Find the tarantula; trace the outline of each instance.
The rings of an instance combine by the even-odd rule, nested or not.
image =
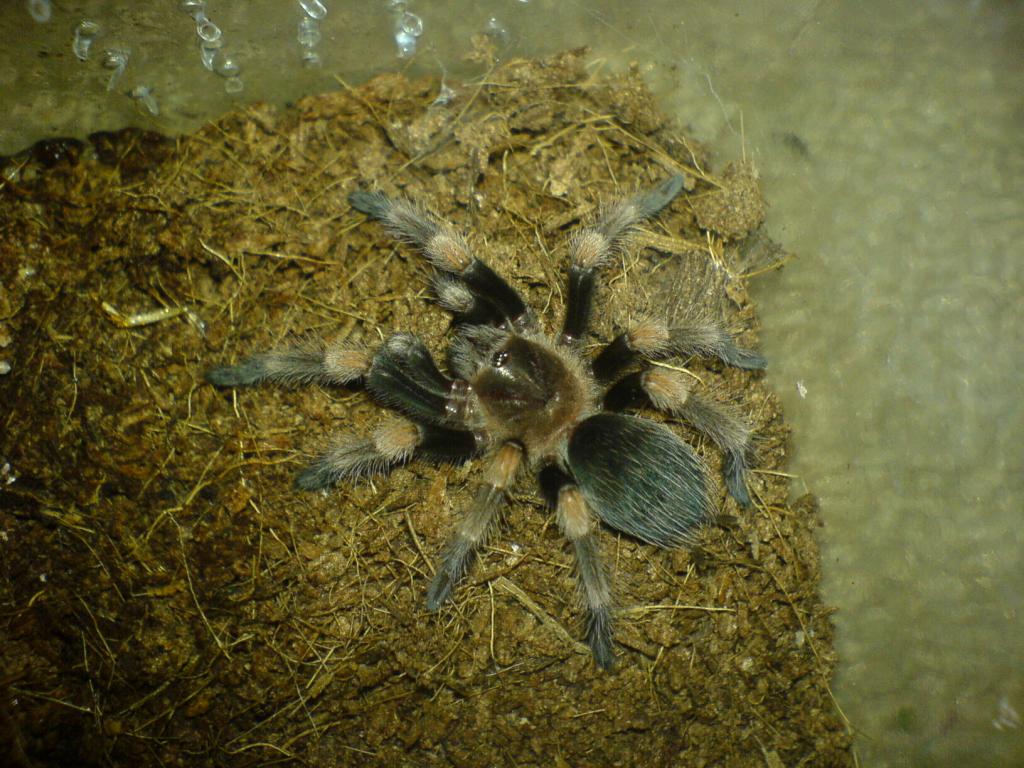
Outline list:
[[[611,341],[591,360],[583,351],[599,271],[608,266],[638,223],[658,213],[680,193],[684,178],[676,175],[650,190],[605,208],[599,220],[571,237],[567,306],[561,332],[553,340],[543,333],[532,310],[512,286],[472,252],[462,234],[413,203],[376,192],[355,191],[348,198],[353,208],[383,223],[394,238],[416,245],[435,269],[434,286],[439,303],[453,315],[454,334],[447,355],[447,374],[439,369],[422,340],[410,333],[393,333],[376,348],[308,340],[291,348],[254,355],[239,365],[214,367],[206,376],[216,386],[240,386],[263,382],[344,385],[360,382],[376,402],[400,413],[367,437],[345,436],[297,477],[299,488],[321,490],[344,480],[385,473],[413,458],[460,463],[484,455],[488,464],[483,480],[446,548],[425,598],[432,613],[449,600],[494,526],[498,512],[514,480],[525,468],[533,471],[575,553],[586,619],[586,639],[597,663],[606,669],[614,662],[609,578],[599,553],[598,522],[652,544],[668,548],[689,542],[695,529],[713,516],[707,469],[695,452],[667,426],[621,411],[647,406],[686,420],[722,449],[725,486],[740,505],[750,504],[744,474],[752,457],[751,430],[733,411],[693,392],[690,381],[681,371],[648,363],[672,357],[704,354],[740,368],[759,369],[767,365],[763,357],[739,346],[720,323],[697,320],[675,328],[651,319],[642,320]]]

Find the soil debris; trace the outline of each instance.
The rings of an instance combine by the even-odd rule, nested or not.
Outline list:
[[[750,480],[756,506],[744,512],[720,490],[721,519],[692,551],[664,551],[605,533],[618,602],[619,664],[603,674],[579,641],[571,556],[530,481],[516,489],[503,526],[451,606],[432,617],[423,596],[437,555],[465,499],[472,469],[408,465],[385,480],[312,496],[293,489],[293,476],[342,429],[368,433],[380,413],[358,390],[260,388],[223,393],[203,382],[204,370],[305,333],[372,340],[393,329],[417,332],[437,351],[447,331],[446,314],[429,306],[423,262],[349,208],[345,197],[360,186],[417,198],[470,232],[473,243],[554,324],[562,307],[564,234],[605,200],[683,172],[688,192],[643,232],[601,289],[594,343],[604,342],[644,306],[700,299],[742,331],[741,343],[756,347],[756,319],[744,281],[784,259],[778,247],[748,247],[764,215],[753,169],[740,164],[712,174],[709,153],[665,118],[637,76],[594,77],[582,51],[538,61],[510,61],[438,101],[439,82],[392,75],[302,100],[287,110],[255,105],[177,140],[134,131],[96,135],[84,146],[58,141],[0,163],[0,352],[11,368],[0,380],[0,601],[0,735],[9,765],[257,765],[650,766],[852,765],[849,731],[827,688],[835,665],[829,610],[819,598],[818,511],[811,498],[788,504],[787,429],[776,399],[758,375],[697,359],[687,364],[704,385],[742,405],[757,430],[759,463]],[[695,269],[718,274],[715,295],[692,297]],[[686,432],[716,473],[720,456]]]

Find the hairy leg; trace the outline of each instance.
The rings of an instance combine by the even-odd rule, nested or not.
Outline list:
[[[434,267],[458,281],[465,288],[464,292],[444,281],[434,282],[440,302],[461,322],[482,322],[507,323],[512,327],[532,326],[535,322],[525,303],[517,291],[483,261],[473,255],[464,236],[449,223],[441,221],[420,207],[406,200],[393,200],[381,192],[356,191],[349,195],[349,202],[355,209],[383,222],[392,236],[417,246]]]
[[[596,223],[577,232],[570,240],[570,259],[567,307],[561,338],[562,343],[571,344],[583,338],[588,328],[597,272],[609,264],[614,254],[623,247],[629,235],[640,222],[657,214],[677,196],[683,187],[684,180],[681,175],[672,177],[654,188],[622,201],[612,204],[605,209]]]
[[[272,382],[292,385],[301,384],[346,384],[361,378],[370,367],[371,355],[367,349],[361,346],[342,343],[327,343],[320,339],[308,338],[292,346],[253,355],[237,365],[227,365],[214,367],[205,374],[206,380],[217,386],[246,386],[264,382]]]
[[[387,338],[374,354],[369,368],[363,378],[367,390],[381,403],[405,414],[416,421],[440,425],[461,426],[459,396],[460,384],[441,373],[422,340],[410,333],[396,333]]]
[[[206,379],[217,386],[244,386],[267,381],[290,384],[345,384],[360,381],[379,402],[398,411],[419,422],[459,428],[463,426],[466,389],[464,382],[451,379],[441,373],[422,340],[410,333],[397,333],[390,336],[375,351],[362,346],[333,344],[311,339],[292,347],[254,355],[237,365],[216,367],[207,372]]]
[[[441,559],[435,576],[428,589],[426,604],[429,611],[436,611],[449,600],[455,587],[467,573],[479,549],[484,543],[494,523],[509,487],[514,479],[522,460],[524,450],[515,443],[506,443],[499,448],[491,462],[483,483],[478,489],[469,509],[460,522]]]
[[[685,326],[670,328],[664,323],[656,320],[648,319],[638,322],[603,348],[591,364],[598,381],[609,382],[626,369],[641,359],[656,360],[694,355],[715,357],[732,366],[745,369],[764,369],[767,365],[766,359],[754,352],[737,346],[733,336],[723,325],[706,319],[693,319]]]
[[[303,490],[319,490],[333,486],[345,480],[384,475],[414,457],[438,462],[461,463],[473,457],[478,451],[478,443],[474,433],[431,425],[418,424],[392,417],[379,426],[370,437],[344,436],[327,451],[316,458],[313,463],[298,476],[296,483]]]
[[[612,638],[611,593],[609,579],[601,558],[598,536],[599,527],[596,520],[588,509],[579,488],[574,485],[566,485],[559,490],[557,504],[557,517],[559,526],[574,548],[578,569],[578,579],[586,617],[586,638],[598,665],[606,669],[612,666],[615,660]]]

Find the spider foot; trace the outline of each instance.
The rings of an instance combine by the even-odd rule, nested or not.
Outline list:
[[[752,503],[744,476],[746,469],[746,460],[742,452],[736,451],[731,451],[726,453],[723,460],[722,471],[727,489],[736,502],[743,507],[749,507]]]
[[[603,669],[609,669],[614,665],[616,658],[613,650],[612,629],[612,620],[608,608],[600,608],[587,611],[587,627],[586,638],[596,663]]]

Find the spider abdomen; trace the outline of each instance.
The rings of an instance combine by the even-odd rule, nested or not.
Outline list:
[[[711,517],[712,507],[708,493],[708,477],[706,468],[690,447],[666,426],[652,421],[618,413],[602,412],[583,420],[571,434],[568,449],[568,464],[587,503],[598,517],[611,527],[650,543],[664,547],[676,546],[693,538],[694,530]]]

